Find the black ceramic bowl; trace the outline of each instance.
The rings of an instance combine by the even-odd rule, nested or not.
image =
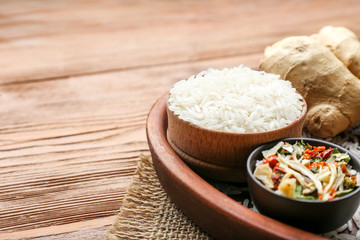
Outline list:
[[[350,164],[355,170],[360,171],[360,160],[355,156],[345,149],[335,144],[321,140],[306,138],[286,138],[262,145],[255,149],[248,158],[247,165],[248,181],[251,198],[254,204],[260,213],[283,222],[314,233],[324,233],[338,228],[348,221],[354,214],[359,206],[360,198],[360,187],[345,196],[329,201],[328,201],[293,199],[278,195],[273,191],[267,188],[258,180],[253,176],[256,160],[262,160],[262,151],[271,148],[280,141],[285,141],[293,144],[297,141],[303,141],[313,146],[322,146],[336,148],[341,152],[348,152],[351,158]]]

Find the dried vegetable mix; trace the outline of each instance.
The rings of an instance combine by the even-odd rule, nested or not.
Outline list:
[[[360,180],[360,174],[348,163],[351,159],[348,153],[340,153],[337,148],[327,148],[324,146],[312,146],[302,141],[292,145],[286,142],[280,142],[270,149],[262,152],[264,158],[256,162],[256,168],[253,175],[264,184],[268,188],[283,196],[300,199],[319,200],[332,200],[338,197],[348,194],[358,187],[358,183]]]

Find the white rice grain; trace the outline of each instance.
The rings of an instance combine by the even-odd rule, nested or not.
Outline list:
[[[243,202],[243,206],[247,208],[248,208],[249,203],[249,199],[245,199]]]
[[[353,223],[351,219],[347,222],[349,231],[352,232],[353,228]]]
[[[360,239],[360,230],[358,230],[355,236],[357,238],[355,239]]]
[[[352,234],[343,233],[341,234],[339,234],[336,239],[347,240],[356,240],[355,236],[351,235]]]
[[[360,210],[359,206],[358,208],[352,218],[353,218],[354,222],[359,229],[360,227],[360,215],[359,210],[360,212],[359,208]]]
[[[346,223],[344,224],[340,227],[337,229],[338,234],[339,233],[344,231],[348,228],[348,224]]]
[[[273,130],[284,127],[293,122],[301,116],[303,105],[301,101],[302,97],[298,94],[289,81],[283,80],[277,75],[267,73],[253,70],[246,67],[241,66],[233,68],[220,70],[212,69],[202,72],[187,79],[177,82],[170,91],[170,95],[168,101],[170,110],[174,112],[179,118],[199,126],[212,130],[241,133],[260,132]]]

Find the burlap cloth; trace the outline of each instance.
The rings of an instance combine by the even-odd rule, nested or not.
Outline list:
[[[213,239],[189,219],[172,203],[163,189],[158,179],[150,156],[140,156],[136,173],[124,199],[119,213],[115,222],[108,231],[106,236],[108,240],[129,239]],[[333,138],[323,139],[335,143],[347,149],[360,158],[360,149],[358,136],[360,136],[360,124],[357,124],[356,126]],[[311,135],[304,130],[303,137],[311,137]]]
[[[150,156],[140,156],[136,172],[131,184],[125,197],[116,220],[107,233],[106,240],[133,239],[212,239],[209,235],[197,226],[180,211],[173,202],[170,201],[166,193],[163,189],[158,179]]]

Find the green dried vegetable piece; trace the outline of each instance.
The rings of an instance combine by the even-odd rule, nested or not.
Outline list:
[[[345,176],[343,185],[345,189],[351,189],[355,188],[356,184],[351,178],[347,177],[346,178]]]

